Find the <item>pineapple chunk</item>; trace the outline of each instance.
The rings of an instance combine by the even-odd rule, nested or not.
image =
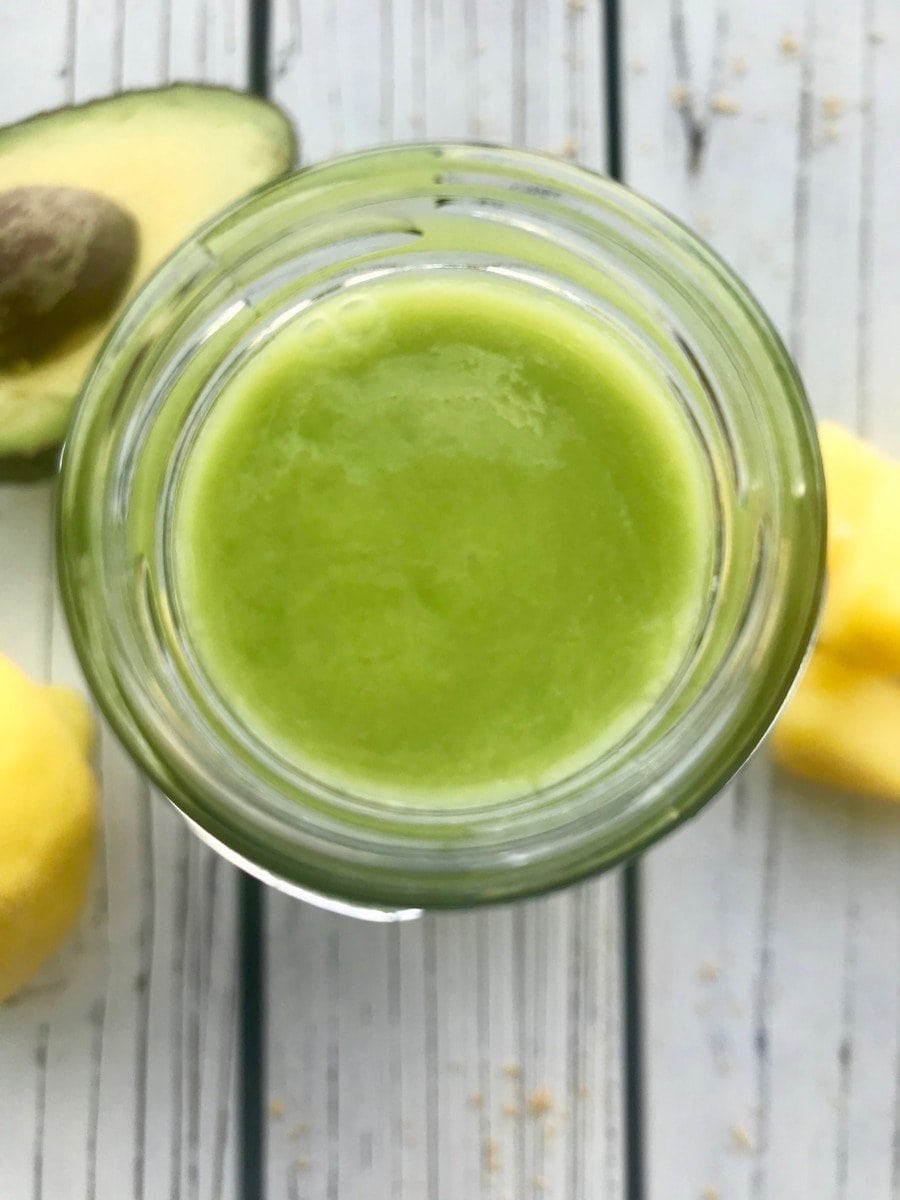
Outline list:
[[[786,770],[812,780],[866,794],[900,801],[900,683],[844,662],[820,647],[814,652],[807,669],[773,733],[771,743],[774,756]]]
[[[833,422],[823,421],[817,430],[826,477],[828,514],[827,564],[830,573],[837,571],[843,564],[861,523],[867,512],[882,474],[889,469],[889,461],[867,443],[851,434]]]
[[[890,466],[882,470],[853,537],[838,549],[838,563],[831,575],[820,635],[822,643],[856,665],[884,674],[900,674],[900,467]]]

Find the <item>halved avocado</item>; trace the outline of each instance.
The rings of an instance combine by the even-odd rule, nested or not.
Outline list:
[[[296,160],[296,138],[288,118],[269,102],[226,88],[178,83],[162,89],[132,92],[38,115],[0,130],[0,197],[16,189],[40,187],[79,189],[108,201],[137,223],[137,250],[129,286],[111,312],[71,330],[31,356],[0,359],[0,461],[13,457],[43,457],[64,438],[71,406],[102,339],[125,300],[170,251],[204,221],[249,190],[285,172]]]

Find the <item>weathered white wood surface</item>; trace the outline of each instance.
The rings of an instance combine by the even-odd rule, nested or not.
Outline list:
[[[551,899],[489,913],[428,917],[419,923],[390,928],[358,926],[269,895],[269,1089],[277,1116],[268,1122],[270,1200],[389,1200],[467,1200],[474,1196],[504,1200],[614,1200],[623,1195],[618,880],[609,879]],[[604,164],[600,7],[596,0],[574,5],[561,0],[451,2],[287,0],[275,4],[272,57],[274,95],[298,120],[306,161],[372,144],[426,137],[508,140]]]
[[[233,1060],[235,1004],[233,871],[202,848],[163,801],[155,799],[106,730],[96,757],[103,788],[103,835],[92,902],[75,938],[25,992],[0,1010],[0,1199],[5,1200],[160,1200],[225,1200],[234,1195]],[[181,77],[243,83],[246,69],[246,19],[239,5],[196,3],[40,0],[33,6],[0,5],[0,123],[72,100]],[[37,677],[80,684],[79,673],[65,631],[55,590],[51,533],[52,485],[0,485],[0,648]]]
[[[272,1200],[616,1199],[623,1195],[621,995],[617,880],[608,880],[510,910],[435,918],[393,929],[356,925],[268,896],[268,1190]],[[649,1200],[881,1200],[900,1195],[900,813],[787,784],[760,755],[729,794],[643,861],[647,1080],[645,1157]],[[817,411],[852,423],[900,454],[900,220],[900,7],[892,0],[721,0],[717,3],[624,2],[625,169],[630,182],[697,227],[751,283],[797,354]],[[79,936],[20,999],[0,1011],[0,1200],[233,1196],[234,881],[147,792],[107,734],[99,754],[105,793],[104,842],[96,892]],[[600,0],[275,0],[271,65],[275,95],[299,120],[307,161],[364,145],[420,137],[481,137],[549,149],[601,167],[605,158]],[[248,8],[241,0],[40,0],[33,10],[0,4],[0,121],[71,99],[176,77],[241,81],[246,75]],[[0,647],[39,677],[78,680],[52,586],[49,485],[0,486]],[[554,1107],[542,1118],[527,1112],[533,1095]]]
[[[651,1200],[723,1199],[882,1200],[900,1194],[898,998],[900,994],[900,811],[790,784],[760,754],[734,788],[692,825],[650,853],[643,863],[648,1087],[645,1151]],[[630,182],[698,228],[746,278],[769,310],[799,361],[816,411],[862,429],[895,454],[900,453],[900,221],[900,6],[890,0],[723,0],[718,4],[631,0],[625,6],[626,167]],[[688,132],[692,121],[703,144],[691,165]]]

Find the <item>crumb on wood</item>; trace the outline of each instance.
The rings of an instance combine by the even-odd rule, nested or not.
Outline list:
[[[469,1095],[468,1100],[469,1107],[478,1110],[482,1109],[484,1105],[484,1100],[483,1093],[479,1092],[474,1092]]]
[[[285,1113],[285,1106],[283,1100],[276,1097],[269,1100],[268,1111],[270,1117],[274,1119],[280,1119],[284,1117]]]
[[[831,120],[826,122],[823,131],[824,138],[828,141],[834,141],[839,137],[840,127],[836,121]]]
[[[590,1096],[590,1090],[587,1084],[583,1080],[577,1084],[575,1095],[579,1099],[584,1099]]]
[[[749,64],[747,58],[743,55],[736,55],[731,59],[730,66],[730,71],[733,76],[740,77],[746,75],[749,68]]]
[[[503,1064],[502,1069],[503,1075],[510,1079],[515,1080],[519,1079],[521,1075],[521,1070],[520,1066],[517,1062],[510,1060]]]
[[[721,1200],[721,1193],[718,1188],[711,1186],[706,1186],[701,1193],[701,1200]]]
[[[553,1097],[549,1090],[542,1088],[529,1093],[527,1104],[528,1115],[535,1119],[540,1119],[546,1116],[553,1108]]]
[[[835,93],[829,93],[824,96],[821,101],[821,106],[823,114],[827,119],[835,119],[843,114],[846,106],[845,98],[839,94]]]
[[[779,40],[778,46],[779,52],[783,57],[792,58],[797,57],[800,53],[800,43],[796,35],[790,32],[785,32]]]
[[[297,1172],[304,1172],[310,1170],[310,1161],[308,1158],[302,1157],[297,1159],[295,1164]]]
[[[291,1140],[297,1140],[309,1133],[309,1124],[305,1121],[299,1121],[288,1131],[288,1138]]]
[[[755,1139],[749,1130],[742,1123],[736,1123],[731,1127],[730,1134],[730,1144],[732,1149],[746,1153],[754,1153],[758,1147]]]
[[[678,82],[672,88],[670,94],[670,101],[673,107],[679,110],[683,110],[688,106],[691,96],[691,89],[685,82]]]
[[[546,1181],[544,1177],[540,1175],[534,1175],[531,1180],[531,1184],[534,1189],[538,1191],[544,1191],[546,1188]]]
[[[629,60],[628,66],[631,71],[636,74],[640,74],[646,72],[648,65],[647,60],[637,55]]]
[[[570,12],[579,13],[585,11],[587,4],[587,0],[567,0],[567,8]]]
[[[872,44],[878,45],[883,44],[886,40],[886,35],[880,30],[872,29],[868,32],[867,37],[868,41]]]
[[[496,1139],[489,1137],[484,1139],[482,1146],[482,1162],[485,1172],[489,1174],[496,1174],[501,1170],[500,1157],[500,1146]]]
[[[743,111],[743,106],[736,100],[732,97],[720,93],[713,96],[711,100],[710,105],[712,112],[718,115],[733,116],[740,115]]]
[[[580,145],[577,139],[573,137],[569,137],[564,142],[561,148],[561,152],[562,156],[570,160],[576,158],[579,152]]]
[[[713,982],[719,979],[721,972],[718,965],[710,961],[703,961],[697,969],[697,975],[698,979],[704,982]]]
[[[772,243],[769,238],[758,234],[754,239],[754,249],[757,257],[763,260],[767,260],[771,257],[772,249]]]
[[[502,1111],[503,1115],[512,1118],[517,1118],[521,1116],[521,1107],[517,1104],[511,1101],[507,1101],[502,1106]]]

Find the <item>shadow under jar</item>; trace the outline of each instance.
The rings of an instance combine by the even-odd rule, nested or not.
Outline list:
[[[632,856],[697,811],[744,763],[776,716],[803,661],[817,617],[823,581],[825,503],[815,432],[799,379],[778,337],[751,295],[715,255],[677,222],[624,187],[568,164],[526,152],[467,145],[424,145],[369,151],[304,170],[249,196],[188,240],[142,289],[111,335],[86,384],[64,452],[59,509],[59,557],[62,594],[77,651],[96,697],[129,752],[209,844],[259,878],[318,904],[376,919],[399,918],[423,907],[454,907],[511,899],[560,887]],[[451,803],[423,788],[397,799],[315,769],[254,723],[221,685],[193,631],[179,564],[179,514],[196,449],[230,386],[294,322],[311,320],[339,301],[388,296],[387,289],[419,280],[510,288],[571,312],[638,363],[683,429],[709,516],[709,547],[701,574],[697,617],[659,694],[592,754],[529,786],[520,781],[504,795],[472,792]]]

